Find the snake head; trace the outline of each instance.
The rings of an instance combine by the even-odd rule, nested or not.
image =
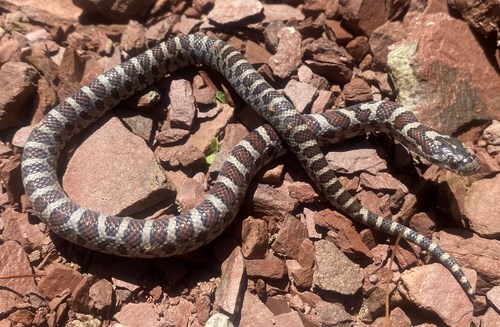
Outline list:
[[[456,173],[462,175],[471,175],[479,171],[481,164],[476,155],[466,146],[455,138],[441,135],[435,138],[437,153],[435,160],[433,160],[436,164]]]

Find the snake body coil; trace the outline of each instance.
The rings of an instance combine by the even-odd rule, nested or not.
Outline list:
[[[199,35],[190,35],[170,39],[99,76],[49,112],[31,134],[24,148],[22,164],[23,184],[35,210],[51,230],[68,240],[94,250],[128,257],[164,257],[189,252],[214,239],[229,225],[235,216],[250,181],[257,170],[283,150],[285,146],[294,153],[315,184],[334,206],[358,221],[392,235],[400,235],[428,251],[449,269],[470,297],[474,298],[474,292],[459,266],[436,243],[404,226],[381,217],[367,210],[342,187],[320,150],[316,139],[339,139],[368,130],[374,126],[389,132],[413,150],[435,163],[463,174],[476,172],[479,166],[475,157],[457,140],[437,133],[419,124],[414,115],[403,107],[389,102],[373,102],[318,115],[300,116],[294,107],[262,78],[238,51],[223,41]],[[60,186],[56,173],[56,163],[61,150],[69,139],[123,100],[177,69],[192,64],[204,64],[222,74],[243,99],[270,123],[255,130],[236,146],[223,166],[209,194],[197,207],[176,217],[152,220],[139,220],[127,217],[109,216],[80,206],[69,199]]]

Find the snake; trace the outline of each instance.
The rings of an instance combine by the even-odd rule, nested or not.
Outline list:
[[[189,252],[215,239],[233,220],[255,173],[266,163],[287,151],[292,151],[317,188],[333,206],[353,219],[391,235],[398,236],[423,248],[450,271],[472,301],[474,290],[457,262],[435,242],[402,224],[382,217],[364,208],[342,185],[321,150],[320,144],[340,140],[356,134],[378,130],[389,133],[412,151],[445,168],[464,175],[476,173],[481,165],[473,152],[455,138],[441,134],[421,124],[409,109],[393,102],[386,101],[370,102],[313,115],[303,115],[278,91],[272,87],[234,47],[222,40],[203,35],[193,34],[168,39],[100,75],[49,111],[30,133],[23,150],[21,167],[23,184],[34,211],[50,230],[65,239],[89,249],[120,256],[149,258],[173,256]],[[267,122],[250,133],[232,149],[206,196],[195,208],[175,216],[148,220],[108,215],[82,206],[69,199],[58,181],[57,162],[61,151],[70,139],[123,100],[133,95],[178,69],[190,65],[204,65],[221,74],[248,105],[265,118]]]

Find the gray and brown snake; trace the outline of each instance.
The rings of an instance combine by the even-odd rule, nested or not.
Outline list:
[[[316,115],[300,115],[292,104],[265,81],[240,52],[221,40],[199,35],[189,35],[169,39],[99,76],[50,111],[33,130],[24,148],[22,163],[23,184],[33,207],[41,219],[51,230],[69,241],[97,251],[128,257],[166,257],[191,251],[213,240],[231,223],[237,212],[252,177],[262,166],[287,148],[292,151],[317,187],[335,207],[354,219],[391,235],[399,235],[425,249],[450,270],[470,298],[474,300],[474,291],[457,263],[434,242],[407,227],[379,216],[367,210],[343,188],[321,151],[317,140],[333,141],[376,129],[388,132],[412,150],[441,166],[461,174],[472,174],[481,167],[475,156],[456,139],[438,133],[420,124],[410,111],[399,105],[389,102],[372,102]],[[203,64],[220,73],[246,102],[269,122],[251,133],[233,149],[206,198],[196,207],[175,217],[152,220],[144,220],[106,215],[78,205],[68,198],[59,184],[56,171],[58,156],[67,141],[120,102],[179,68],[195,64]]]

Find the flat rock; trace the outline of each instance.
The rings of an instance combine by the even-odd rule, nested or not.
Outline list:
[[[283,225],[276,236],[275,242],[273,243],[272,248],[275,252],[283,255],[289,258],[298,259],[299,248],[302,243],[308,236],[307,229],[304,223],[297,218],[292,215],[287,215],[284,220]]]
[[[112,317],[120,323],[126,326],[135,326],[154,327],[158,326],[163,318],[161,318],[158,312],[153,303],[127,303]]]
[[[301,63],[302,53],[302,38],[299,32],[294,27],[285,27],[278,32],[279,42],[277,51],[269,60],[269,66],[272,70],[273,74],[281,78],[284,78],[289,76],[297,70]]]
[[[263,6],[261,2],[257,0],[218,0],[220,1],[215,1],[213,9],[209,13],[207,17],[213,22],[221,25],[235,23],[252,17],[259,14],[263,11]]]
[[[483,179],[475,182],[471,185],[467,192],[464,205],[464,212],[468,220],[470,229],[481,236],[488,238],[494,238],[498,239],[500,236],[500,221],[499,217],[500,213],[500,202],[497,200],[500,199],[500,173],[494,177],[487,179]],[[487,196],[485,196],[485,190],[487,190]]]
[[[451,274],[445,267],[438,263],[429,265],[421,266],[406,271],[402,273],[398,290],[408,299],[419,307],[436,313],[443,321],[447,326],[471,326],[473,307],[467,296]]]
[[[288,97],[299,112],[302,113],[310,112],[311,106],[317,95],[318,90],[314,87],[307,83],[304,83],[293,80],[290,80],[287,84],[284,89],[284,94]]]
[[[0,279],[0,297],[3,301],[0,301],[0,313],[3,314],[12,310],[24,301],[22,296],[32,293],[39,294],[35,281],[33,277],[27,277],[25,278],[14,278]],[[18,242],[12,241],[7,241],[0,245],[0,276],[24,275],[23,274],[29,275],[32,274],[31,266],[26,253]]]
[[[126,215],[134,213],[166,199],[172,195],[169,184],[166,179],[152,152],[147,146],[143,139],[129,132],[116,117],[109,115],[96,126],[93,126],[84,132],[85,138],[75,151],[68,163],[62,182],[63,187],[71,199],[81,205],[112,215]]]
[[[221,279],[216,291],[216,300],[217,306],[230,315],[234,315],[241,306],[241,304],[243,297],[244,287],[241,287],[246,283],[245,272],[245,265],[243,257],[241,253],[241,248],[236,247],[231,254],[222,265],[222,272]]]
[[[360,267],[349,260],[333,243],[326,240],[315,241],[315,249],[314,282],[314,286],[324,291],[330,291],[346,295],[350,295],[354,294],[361,288],[364,275],[363,271]]]
[[[47,269],[46,273],[41,279],[39,283],[39,287],[41,291],[47,298],[52,299],[58,295],[69,289],[72,293],[76,287],[83,278],[83,276],[77,271],[61,264],[55,264]]]
[[[269,235],[267,224],[264,220],[251,217],[249,217],[243,220],[241,233],[242,241],[242,248],[241,252],[246,259],[260,259],[264,258],[267,250],[268,245]]]
[[[111,0],[75,0],[74,3],[81,8],[87,14],[95,14],[106,17],[108,19],[113,22],[123,22],[134,18],[138,18],[144,15],[153,2],[153,0],[126,0],[118,2]]]
[[[340,1],[339,13],[342,17],[344,22],[348,27],[357,32],[365,35],[370,36],[374,30],[385,22],[386,18],[386,4],[376,0],[355,0],[353,1],[345,0]]]
[[[399,101],[415,113],[422,123],[449,134],[453,133],[456,129],[472,120],[483,119],[500,119],[500,113],[497,109],[500,98],[500,83],[498,83],[498,72],[484,55],[484,49],[478,44],[477,39],[466,23],[445,13],[438,12],[433,14],[424,14],[412,13],[405,17],[404,24],[407,32],[405,40],[399,42],[389,54],[388,58],[388,69],[398,93]],[[476,73],[481,70],[481,74]]]
[[[261,302],[257,296],[252,294],[247,290],[245,293],[241,310],[240,326],[256,327],[269,326],[274,326],[274,314],[269,310],[265,304]]]

